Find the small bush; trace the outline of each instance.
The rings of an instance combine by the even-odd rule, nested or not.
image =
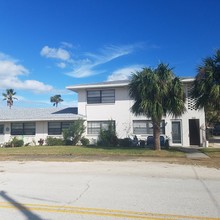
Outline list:
[[[59,146],[64,144],[63,140],[59,138],[51,137],[47,137],[45,141],[46,143],[46,145],[51,146]]]
[[[112,122],[111,124],[110,122],[107,130],[101,130],[99,135],[97,144],[100,146],[112,147],[116,147],[118,144],[118,140],[115,130],[114,123]]]
[[[83,145],[84,146],[88,146],[90,143],[89,139],[88,139],[84,137],[81,139],[82,146]]]
[[[118,139],[118,143],[120,147],[126,147],[124,148],[128,147],[131,147],[132,145],[132,140],[129,138],[125,138],[123,139]]]
[[[16,138],[18,137],[14,137],[10,143],[11,145],[11,147],[20,147],[24,145],[24,141],[21,139]]]
[[[80,140],[82,136],[82,135],[85,131],[84,121],[81,119],[77,119],[79,120],[74,121],[70,126],[68,129],[64,129],[63,132],[63,137],[65,145],[76,145]]]

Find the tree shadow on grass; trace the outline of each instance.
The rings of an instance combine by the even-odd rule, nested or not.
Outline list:
[[[42,220],[42,218],[41,218],[37,215],[32,212],[26,207],[23,205],[19,203],[15,200],[13,199],[9,196],[7,194],[5,191],[0,191],[0,196],[12,205],[22,213],[27,219],[28,220]]]

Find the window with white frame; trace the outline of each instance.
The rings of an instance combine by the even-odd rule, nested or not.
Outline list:
[[[11,135],[35,135],[36,129],[36,127],[35,122],[25,122],[23,123],[17,122],[15,123],[11,123]]]
[[[63,130],[66,129],[68,129],[71,123],[74,123],[72,122],[48,122],[48,135],[61,135]]]
[[[151,120],[134,120],[133,123],[133,133],[136,134],[153,134],[153,125]],[[161,134],[165,134],[165,122],[163,119],[160,124],[160,130]]]
[[[183,143],[182,142],[181,126],[181,122],[179,119],[178,121],[176,120],[174,121],[172,121],[172,143],[179,144]]]
[[[87,91],[87,102],[88,104],[105,103],[114,103],[115,101],[115,90],[113,89],[108,89],[104,90],[91,90]]]
[[[99,134],[101,130],[108,130],[110,125],[112,125],[115,130],[115,121],[111,120],[112,121],[88,121],[87,124],[87,133],[90,134]]]

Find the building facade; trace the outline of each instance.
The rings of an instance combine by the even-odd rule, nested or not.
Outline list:
[[[23,139],[25,144],[38,145],[38,141],[41,139],[45,140],[49,136],[58,137],[62,138],[62,130],[69,127],[69,125],[78,119],[83,119],[83,116],[77,114],[77,108],[68,108],[10,108],[12,109],[6,108],[0,109],[0,144],[6,143],[12,140],[13,137],[17,137],[19,139]]]
[[[146,140],[148,136],[152,136],[153,132],[151,120],[143,116],[135,116],[130,110],[134,100],[130,99],[128,86],[129,82],[130,81],[125,80],[121,81],[113,81],[101,83],[88,84],[82,85],[69,86],[66,88],[78,94],[78,113],[86,118],[86,137],[89,138],[91,143],[96,143],[98,135],[101,129],[106,129],[109,123],[113,123],[116,129],[116,132],[119,138],[132,137],[136,136],[141,140]],[[180,117],[175,118],[175,117],[168,116],[162,119],[161,124],[161,135],[169,139],[169,144],[172,146],[189,146],[194,145],[205,146],[206,141],[205,132],[205,116],[204,109],[195,109],[195,101],[190,96],[190,90],[192,87],[193,78],[184,78],[186,79],[181,79],[184,85],[184,89],[186,96],[186,107],[187,111]]]
[[[62,138],[62,130],[66,128],[77,119],[82,119],[85,121],[86,129],[84,136],[88,138],[91,144],[95,144],[101,129],[107,129],[110,122],[114,125],[118,138],[135,137],[136,135],[139,140],[145,140],[153,135],[153,127],[150,119],[143,116],[136,116],[130,112],[134,101],[129,97],[128,80],[116,81],[70,86],[66,88],[78,94],[78,108],[68,107],[70,108],[29,108],[25,109],[21,108],[0,108],[0,144],[8,142],[15,136],[24,140],[25,144],[37,144],[40,139],[45,139],[49,136],[58,137]],[[181,79],[183,83],[186,96],[186,107],[187,111],[180,117],[175,118],[169,115],[161,120],[161,136],[169,140],[170,146],[183,146],[187,147],[194,145],[201,146],[205,146],[206,142],[205,129],[205,116],[204,109],[195,109],[195,102],[190,95],[190,91],[192,87],[193,78]]]

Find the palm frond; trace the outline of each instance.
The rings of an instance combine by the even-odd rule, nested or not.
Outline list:
[[[208,57],[203,60],[203,65],[198,66],[197,74],[195,80],[193,84],[193,89],[191,94],[193,98],[196,98],[196,104],[197,108],[200,108],[210,106],[217,110],[220,109],[220,50],[217,50],[215,55],[212,57]]]

